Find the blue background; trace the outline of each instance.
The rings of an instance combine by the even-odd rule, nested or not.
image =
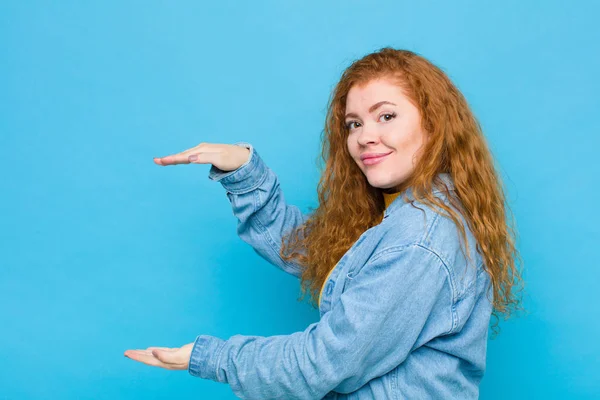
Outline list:
[[[235,398],[229,386],[138,363],[122,356],[126,349],[160,346],[179,347],[206,333],[226,339],[233,334],[268,335],[293,333],[318,320],[318,311],[299,301],[299,282],[266,262],[236,236],[236,222],[222,186],[207,179],[209,165],[186,165],[164,168],[153,164],[152,157],[169,155],[205,142],[226,143],[251,142],[279,177],[287,200],[305,210],[316,205],[317,160],[328,97],[340,74],[353,60],[387,45],[417,51],[441,67],[464,93],[481,123],[500,169],[519,228],[519,248],[524,260],[528,314],[502,323],[499,337],[488,342],[488,365],[481,387],[481,399],[598,398],[600,390],[600,321],[597,307],[600,273],[594,252],[599,241],[598,194],[598,95],[600,91],[599,8],[594,2],[434,2],[344,1],[165,2],[4,1],[0,3],[0,227],[0,399]]]

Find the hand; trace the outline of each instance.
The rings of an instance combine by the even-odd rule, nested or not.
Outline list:
[[[159,367],[171,370],[187,370],[189,365],[189,361],[194,343],[193,342],[178,348],[156,347],[149,347],[144,350],[126,350],[124,355],[129,358],[151,366]]]
[[[238,168],[248,160],[250,153],[248,148],[238,145],[225,144],[201,143],[199,145],[176,154],[163,157],[155,157],[154,162],[159,165],[163,166],[194,163],[197,164],[205,164],[209,163],[224,171],[232,171]],[[190,156],[197,156],[195,160],[190,160]]]

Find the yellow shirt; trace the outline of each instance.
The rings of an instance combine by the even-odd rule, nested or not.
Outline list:
[[[401,193],[402,192],[398,192],[390,194],[383,192],[383,195],[386,209]],[[329,272],[323,283],[323,285],[320,291],[319,296],[319,306],[323,290],[328,279],[330,275],[334,268],[332,268]],[[383,216],[382,214],[382,218],[383,220]]]

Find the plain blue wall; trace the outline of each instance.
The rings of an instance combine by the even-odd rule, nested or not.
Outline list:
[[[328,96],[340,75],[353,60],[387,45],[417,51],[444,69],[464,93],[481,122],[498,163],[519,228],[519,245],[526,267],[528,315],[503,323],[499,338],[489,341],[487,371],[481,386],[481,399],[596,398],[600,395],[600,321],[598,317],[599,269],[594,253],[599,241],[598,178],[599,8],[590,2],[548,2],[430,2],[272,1],[199,3],[195,1],[75,2],[4,1],[0,3],[0,321],[0,399],[235,398],[227,385],[192,377],[186,372],[150,367],[123,357],[125,349],[153,346],[179,347],[203,333],[225,338],[235,334],[261,335],[290,334],[318,320],[318,311],[299,301],[299,282],[264,261],[235,235],[236,223],[222,186],[207,179],[209,165],[196,165],[161,168],[151,158],[179,152],[202,142],[229,143],[243,140],[254,144],[270,167],[278,174],[287,200],[305,210],[316,205],[317,158]]]

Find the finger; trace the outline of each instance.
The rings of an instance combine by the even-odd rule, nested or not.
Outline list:
[[[139,353],[143,353],[148,355],[152,355],[151,350],[145,349],[136,349],[134,350],[127,350],[125,353],[126,356],[128,354],[126,353],[134,352]]]
[[[188,158],[191,154],[209,150],[214,150],[213,144],[207,143],[202,143],[194,147],[179,153],[162,157],[155,157],[154,159],[157,164],[165,166],[169,165],[184,164],[189,164],[190,162]]]
[[[127,357],[136,361],[152,366],[159,367],[171,370],[172,366],[166,364],[156,358],[151,354],[147,354],[142,351],[134,350],[127,352]]]
[[[182,164],[189,164],[188,156],[185,156],[181,153],[177,154],[163,157],[157,157],[154,159],[155,163],[164,166]]]
[[[214,164],[218,162],[217,158],[221,152],[219,151],[196,151],[188,156],[188,162],[196,164]]]
[[[175,351],[179,350],[177,348],[159,347],[149,347],[145,350],[147,350],[151,351],[155,349],[167,351]]]

